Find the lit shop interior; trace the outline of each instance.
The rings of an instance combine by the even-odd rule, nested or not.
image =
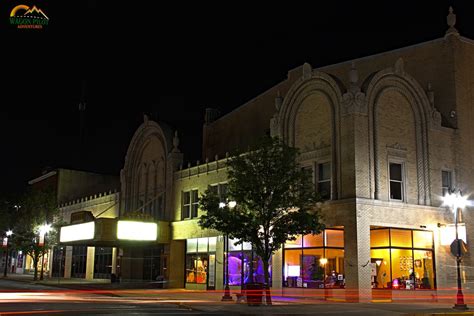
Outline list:
[[[409,290],[422,289],[436,289],[435,269],[433,243],[433,235],[432,231],[381,227],[371,227],[371,258],[370,263],[372,289],[405,289]],[[296,240],[287,242],[284,247],[284,286],[289,287],[314,288],[345,288],[344,255],[344,228],[325,229],[321,234],[300,236]]]

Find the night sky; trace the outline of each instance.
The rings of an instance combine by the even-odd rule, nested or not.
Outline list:
[[[0,28],[2,68],[0,120],[0,161],[2,165],[0,195],[20,192],[30,179],[40,175],[42,169],[48,166],[87,170],[118,175],[133,133],[143,120],[143,113],[166,123],[179,131],[184,159],[195,162],[200,156],[204,107],[215,107],[225,114],[286,78],[287,71],[307,62],[316,67],[403,47],[444,36],[449,5],[453,5],[457,18],[457,28],[463,36],[474,38],[474,4],[470,1],[366,1],[311,1],[282,3],[274,1],[262,6],[236,1],[178,3],[169,1],[2,1],[0,12]],[[8,19],[11,9],[18,4],[35,5],[44,11],[50,19],[49,25],[42,30],[19,30],[10,25]],[[80,139],[78,105],[80,101],[82,80],[86,82],[85,97],[87,104],[84,143]]]

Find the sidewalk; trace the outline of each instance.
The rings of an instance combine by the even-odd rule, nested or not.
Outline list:
[[[231,291],[233,301],[227,302],[221,301],[223,291],[193,291],[182,289],[157,289],[157,284],[149,283],[111,283],[107,280],[61,279],[46,279],[42,281],[33,281],[33,275],[13,275],[8,275],[7,280],[52,286],[62,288],[81,290],[88,290],[101,294],[146,301],[154,300],[158,303],[168,304],[175,304],[183,308],[204,313],[239,315],[269,315],[273,314],[286,315],[333,314],[331,315],[349,313],[353,315],[407,315],[411,316],[446,315],[454,316],[461,315],[474,315],[474,311],[458,312],[452,309],[453,302],[406,302],[352,303],[331,301],[316,297],[300,297],[280,295],[272,295],[273,306],[248,306],[246,302],[236,303],[235,293]]]
[[[46,277],[42,280],[33,281],[33,274],[8,274],[5,279],[13,281],[23,282],[31,284],[37,284],[56,287],[72,289],[85,290],[128,289],[141,289],[152,288],[153,284],[154,283],[144,282],[111,283],[109,279],[98,279],[88,280],[81,278],[50,278]],[[0,279],[4,279],[2,275]],[[153,288],[157,288],[156,284]]]

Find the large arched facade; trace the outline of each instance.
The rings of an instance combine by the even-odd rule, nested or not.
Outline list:
[[[318,166],[330,169],[330,192],[326,192],[327,196],[337,199],[340,193],[340,101],[342,97],[341,84],[336,82],[334,78],[325,73],[314,70],[308,70],[308,74],[295,82],[285,97],[277,118],[278,126],[278,135],[289,145],[299,148],[301,152],[301,162],[304,167],[313,168],[316,184],[323,174],[318,172]]]
[[[370,154],[370,168],[369,172],[370,184],[373,189],[373,195],[374,199],[392,200],[387,186],[389,182],[387,173],[390,160],[397,161],[406,165],[406,169],[412,169],[412,175],[416,175],[411,183],[407,183],[400,201],[423,205],[431,205],[428,143],[428,130],[431,118],[431,108],[426,94],[417,81],[403,70],[401,65],[401,69],[389,68],[378,72],[371,80],[367,89]],[[390,127],[397,128],[390,131]]]
[[[124,167],[121,172],[121,184],[122,190],[121,197],[120,218],[129,220],[140,219],[157,223],[157,240],[153,242],[133,242],[122,245],[121,251],[118,256],[119,263],[121,267],[120,276],[126,280],[168,280],[170,276],[170,248],[170,224],[172,209],[173,173],[182,162],[182,156],[177,147],[179,142],[176,133],[173,138],[172,131],[145,117],[144,122],[136,131],[130,143],[125,160]]]
[[[121,215],[131,212],[142,212],[147,214],[158,220],[168,220],[170,215],[166,213],[167,183],[173,179],[167,179],[167,157],[172,145],[161,127],[156,122],[147,120],[136,131],[132,139],[125,158],[125,165],[121,172],[122,196]]]

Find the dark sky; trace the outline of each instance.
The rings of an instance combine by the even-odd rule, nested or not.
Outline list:
[[[307,61],[316,67],[377,53],[441,37],[447,28],[446,19],[449,5],[453,5],[458,19],[457,27],[464,36],[474,38],[474,6],[471,1],[307,1],[268,2],[266,6],[235,1],[178,3],[174,1],[26,1],[3,1],[0,10],[0,30],[2,67],[0,121],[0,152],[1,174],[0,195],[19,191],[46,166],[80,169],[115,174],[122,168],[127,147],[135,130],[143,120],[143,112],[152,113],[179,131],[185,158],[194,161],[200,157],[201,135],[204,107],[215,107],[226,113],[286,78],[287,71]],[[19,30],[9,25],[8,19],[11,9],[17,4],[36,5],[50,17],[50,24],[42,30]],[[81,81],[86,79],[86,140],[83,146],[80,141],[78,104],[81,99]]]

